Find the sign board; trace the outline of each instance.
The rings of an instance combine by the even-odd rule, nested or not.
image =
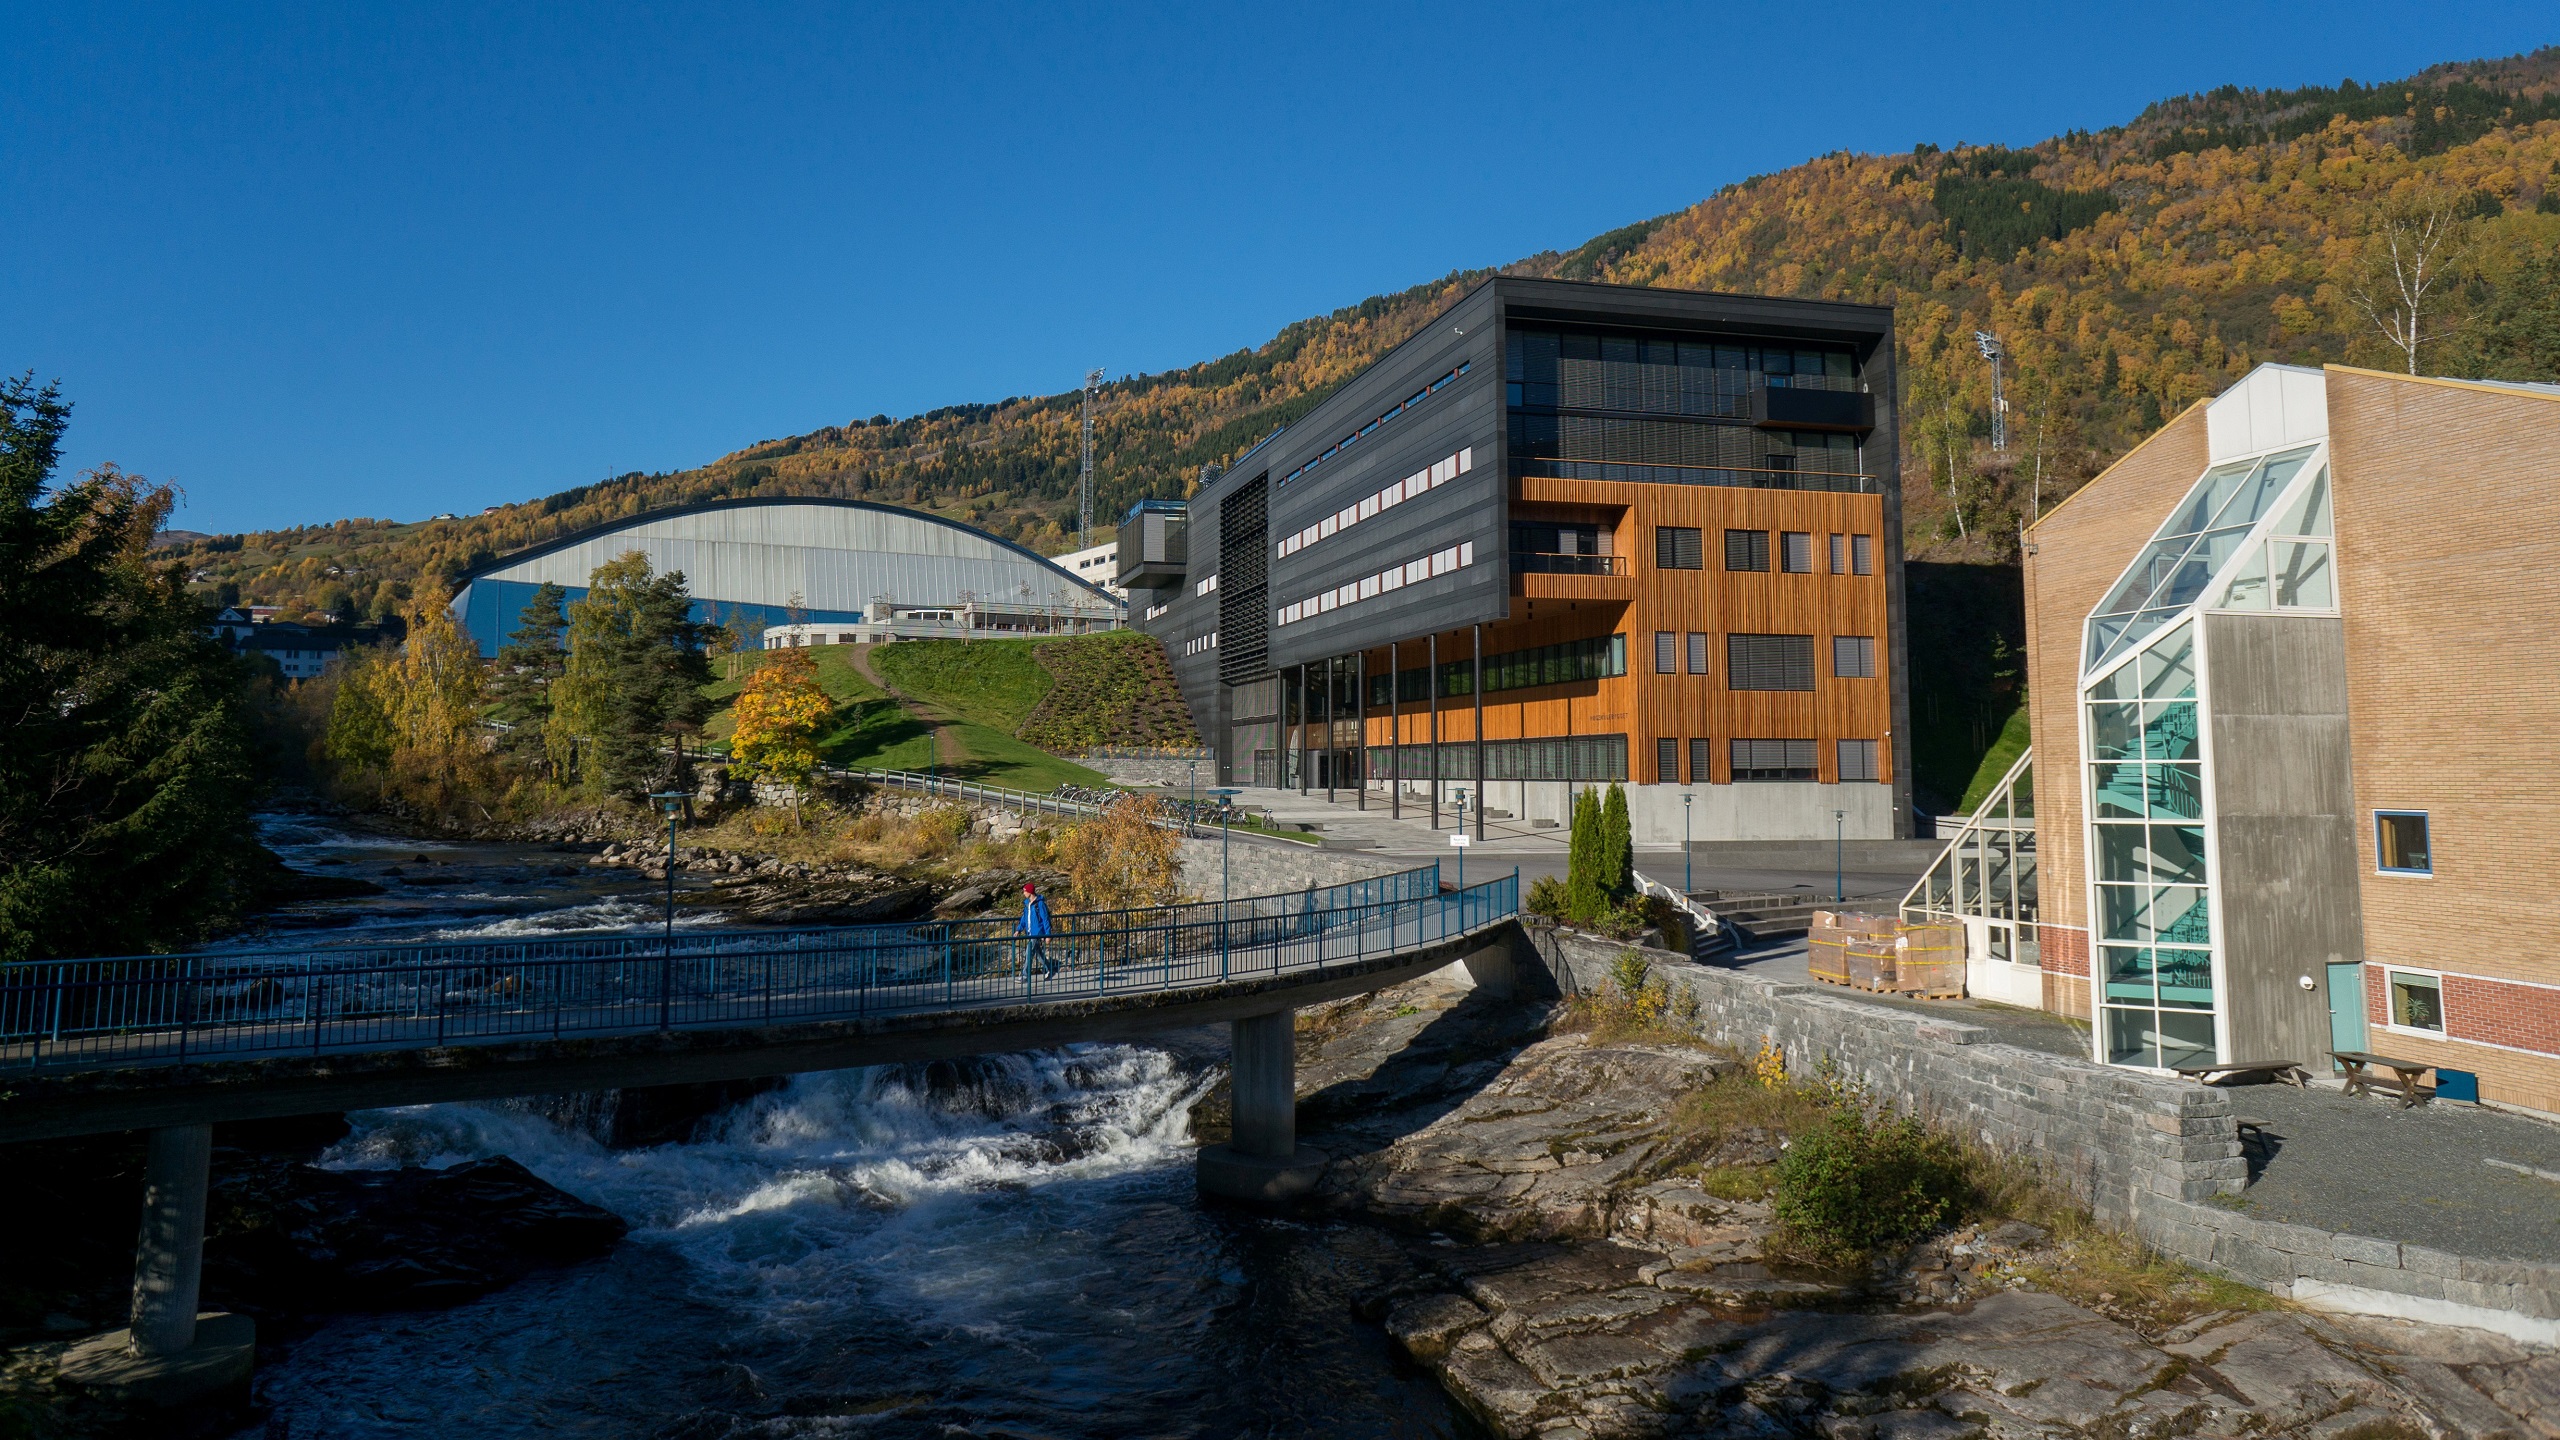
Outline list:
[[[1455,847],[1468,847],[1471,843],[1470,837],[1463,833],[1457,833],[1450,836],[1450,844]]]

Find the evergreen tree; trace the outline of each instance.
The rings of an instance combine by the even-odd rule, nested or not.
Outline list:
[[[153,560],[149,543],[174,506],[174,492],[106,466],[58,487],[52,483],[70,410],[56,389],[24,376],[0,382],[0,694],[8,698],[0,713],[0,961],[138,952],[184,944],[251,902],[261,860],[248,815],[256,789],[243,713],[245,669],[204,628],[210,614],[187,596],[179,566]]]
[[[692,601],[682,571],[655,576],[646,554],[633,551],[594,570],[586,597],[566,607],[568,648],[554,693],[550,733],[580,741],[588,748],[580,761],[584,780],[601,791],[631,795],[686,783],[682,737],[697,731],[709,707],[700,690],[713,678],[702,645],[704,627],[690,619]]]
[[[1597,848],[1597,880],[1610,905],[1615,905],[1634,893],[1632,857],[1631,824],[1623,787],[1613,783],[1609,788],[1601,812],[1599,842]]]
[[[1566,902],[1568,919],[1585,924],[1599,917],[1608,907],[1608,896],[1601,862],[1603,809],[1599,795],[1586,788],[1575,797],[1570,831]]]
[[[493,718],[509,727],[500,746],[506,752],[529,761],[542,756],[552,707],[552,688],[561,675],[565,659],[563,639],[568,624],[564,610],[566,591],[554,582],[542,582],[520,614],[520,624],[497,654],[489,690]]]

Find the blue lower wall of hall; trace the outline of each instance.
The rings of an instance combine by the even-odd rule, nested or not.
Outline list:
[[[460,624],[484,656],[494,656],[521,622],[522,611],[532,601],[538,585],[517,581],[483,580],[473,582],[461,598],[457,613]],[[697,596],[692,607],[692,619],[702,623],[760,622],[768,627],[799,621],[826,624],[853,623],[863,618],[859,612],[805,609],[795,615],[786,607]],[[568,601],[584,598],[585,587],[564,587]]]

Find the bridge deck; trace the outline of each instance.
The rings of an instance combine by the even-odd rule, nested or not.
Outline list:
[[[1451,959],[1517,913],[1512,876],[1443,895],[1435,866],[1325,890],[1138,911],[1062,916],[1045,949],[1060,971],[1050,978],[1005,921],[530,941],[49,962],[0,967],[0,1080],[14,1096],[0,1105],[0,1140],[164,1123],[177,1111],[226,1118],[568,1088],[775,1073],[1131,1035],[1375,988]]]

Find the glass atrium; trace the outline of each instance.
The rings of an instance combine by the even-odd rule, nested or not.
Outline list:
[[[2311,444],[2225,461],[2209,467],[2087,622],[2082,680],[2090,900],[2099,996],[2097,1053],[2110,1064],[2162,1068],[2221,1060],[2218,902],[2209,763],[2203,740],[2212,697],[2199,684],[2204,636],[2199,616],[2209,610],[2335,613],[2326,444]]]
[[[2038,931],[2038,886],[2032,750],[2021,755],[1902,902],[1905,919],[1959,921],[1965,924],[1969,965],[1968,988],[1985,998],[2041,1007],[2042,1001]]]

